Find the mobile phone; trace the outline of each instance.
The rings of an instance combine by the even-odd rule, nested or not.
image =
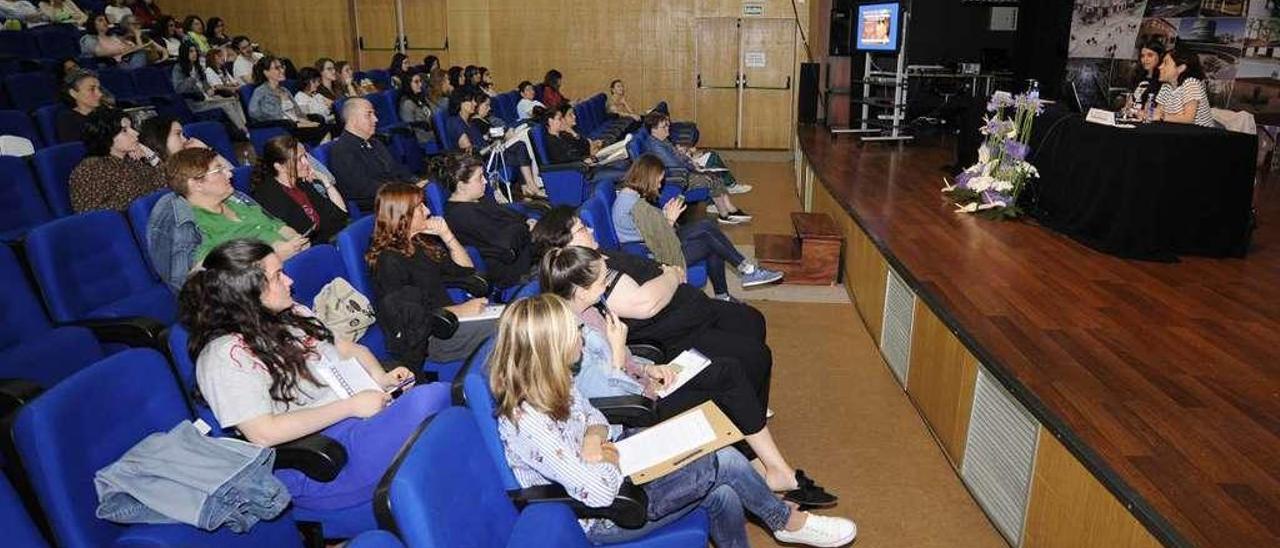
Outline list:
[[[401,381],[396,385],[386,389],[386,392],[394,397],[398,397],[403,391],[406,388],[415,381],[415,377],[411,376]]]

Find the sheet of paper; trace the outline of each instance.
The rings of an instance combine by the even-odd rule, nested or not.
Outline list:
[[[675,382],[669,387],[665,387],[657,392],[658,397],[665,397],[675,391],[701,372],[712,362],[695,349],[688,349],[683,352],[668,364],[678,369],[678,376]]]
[[[499,317],[505,309],[505,305],[501,304],[494,304],[492,305],[487,305],[481,313],[475,316],[459,317],[458,322],[468,322],[495,319]]]
[[[696,458],[702,446],[715,440],[717,436],[702,410],[698,410],[676,417],[616,443],[619,455],[621,473],[628,476],[675,458]],[[686,463],[678,461],[677,466]]]
[[[604,159],[616,154],[620,151],[625,154],[626,150],[626,145],[631,139],[631,135],[627,134],[621,139],[612,144],[601,148],[595,155],[597,159]]]
[[[343,360],[328,360],[317,370],[325,383],[341,398],[346,399],[361,391],[368,390],[382,391],[382,387],[378,385],[360,363],[354,357]]]

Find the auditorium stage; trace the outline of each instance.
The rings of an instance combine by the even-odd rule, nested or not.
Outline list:
[[[810,210],[830,212],[845,233],[845,283],[882,353],[967,486],[1012,545],[1148,545],[1259,546],[1280,544],[1280,181],[1273,181],[1258,206],[1260,222],[1246,259],[1183,258],[1179,263],[1135,262],[1101,254],[1031,222],[993,222],[955,213],[940,193],[944,165],[952,163],[951,149],[922,143],[907,145],[860,144],[852,137],[833,138],[821,127],[799,128],[801,195]]]

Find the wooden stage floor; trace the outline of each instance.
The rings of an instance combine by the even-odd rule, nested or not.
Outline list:
[[[944,166],[952,161],[951,149],[928,144],[859,146],[853,137],[831,138],[822,127],[800,127],[800,144],[820,182],[873,240],[889,262],[986,366],[994,371],[1038,417],[1122,501],[1136,503],[1135,513],[1176,542],[1210,546],[1280,545],[1280,180],[1265,185],[1253,247],[1246,259],[1187,258],[1172,264],[1129,261],[1098,253],[1030,221],[993,222],[955,213],[940,193]]]

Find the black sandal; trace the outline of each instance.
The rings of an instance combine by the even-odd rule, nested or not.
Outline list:
[[[796,469],[797,489],[783,492],[783,499],[798,504],[803,511],[812,508],[824,508],[833,506],[837,503],[838,497],[827,492],[810,478],[806,476],[802,470]]]

